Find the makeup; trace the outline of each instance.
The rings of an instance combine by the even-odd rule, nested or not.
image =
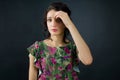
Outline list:
[[[59,30],[56,29],[52,29],[53,32],[57,32]]]

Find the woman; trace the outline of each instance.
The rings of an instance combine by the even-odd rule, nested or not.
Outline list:
[[[47,32],[48,30],[48,36],[45,40],[41,41],[37,41],[29,47],[27,48],[30,54],[29,55],[30,62],[29,65],[29,80],[79,80],[78,77],[78,73],[80,72],[78,68],[78,64],[80,60],[84,65],[89,65],[92,63],[93,59],[90,52],[89,48],[83,39],[75,26],[70,18],[71,11],[69,9],[66,4],[59,2],[55,2],[51,4],[50,5],[46,11],[44,20],[44,24],[46,29]],[[66,38],[66,37],[69,32],[70,32],[74,42],[72,42]]]

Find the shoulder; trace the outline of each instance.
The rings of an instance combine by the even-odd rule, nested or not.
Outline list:
[[[36,59],[38,57],[38,53],[43,49],[42,45],[42,41],[36,41],[32,43],[27,49],[28,53],[35,57]]]
[[[45,44],[50,43],[50,40],[49,39],[45,39],[41,42],[47,43]]]
[[[35,41],[28,46],[27,50],[30,52],[34,50],[38,49],[42,42],[43,41],[37,41],[39,40]]]

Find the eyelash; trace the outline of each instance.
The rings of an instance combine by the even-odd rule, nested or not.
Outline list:
[[[57,19],[56,20],[57,23],[61,23],[63,21],[59,18]],[[51,22],[53,20],[51,19],[47,19],[47,22]]]
[[[51,19],[47,19],[48,22],[51,22],[53,20]]]

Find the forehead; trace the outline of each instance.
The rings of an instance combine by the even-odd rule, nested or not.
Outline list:
[[[57,11],[53,10],[50,10],[47,14],[47,18],[51,17],[55,17],[55,15]]]

